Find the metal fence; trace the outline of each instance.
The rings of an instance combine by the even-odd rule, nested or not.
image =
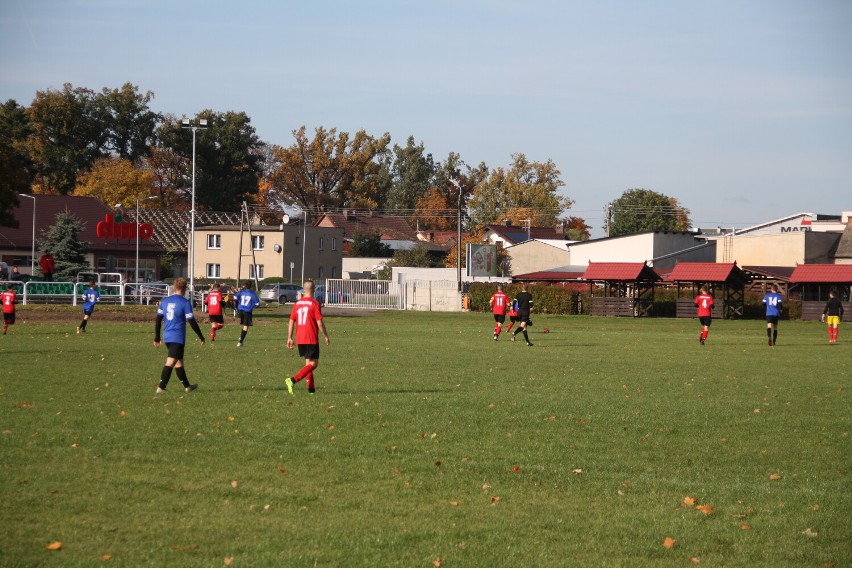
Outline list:
[[[328,306],[347,308],[374,309],[404,309],[404,292],[398,284],[385,280],[366,280],[326,279],[324,289],[318,289],[316,296]]]
[[[70,304],[76,306],[81,301],[82,295],[89,287],[88,281],[73,282],[13,281],[0,281],[0,287],[5,290],[11,284],[19,297],[22,305],[33,304]],[[130,304],[157,304],[164,297],[171,293],[171,287],[165,284],[133,283],[125,283],[120,280],[114,281],[105,279],[99,282],[95,280],[100,296],[100,303],[125,305]]]

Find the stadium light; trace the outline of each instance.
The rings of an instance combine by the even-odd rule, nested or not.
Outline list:
[[[34,261],[35,253],[36,239],[35,235],[36,217],[36,199],[33,195],[19,193],[18,195],[20,196],[29,198],[33,200],[32,227],[32,241],[31,264],[31,278],[35,278],[34,269],[35,259]]]
[[[195,242],[195,218],[196,214],[195,205],[196,173],[196,133],[198,129],[207,129],[208,125],[207,119],[199,119],[197,124],[193,124],[189,118],[183,118],[181,121],[181,127],[191,129],[192,133],[192,174],[191,207],[190,247],[188,262],[190,301],[194,293],[194,264]]]
[[[457,287],[459,292],[462,292],[461,261],[461,216],[462,194],[462,189],[458,180],[452,178],[448,181],[458,190],[458,206],[457,229]]]

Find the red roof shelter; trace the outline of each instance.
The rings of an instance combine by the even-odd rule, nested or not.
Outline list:
[[[660,280],[660,276],[644,262],[636,263],[605,262],[595,263],[591,262],[582,277],[590,283],[590,304],[589,311],[591,315],[636,317],[652,315],[654,297],[654,284]]]
[[[722,317],[728,319],[742,317],[744,308],[744,291],[749,279],[746,273],[733,263],[680,262],[676,265],[668,276],[667,281],[677,283],[676,317],[695,317],[696,312],[694,302],[700,288],[704,287],[714,296],[721,296],[721,300],[716,305],[721,307]]]
[[[797,265],[790,277],[791,295],[797,295],[802,305],[802,320],[819,320],[828,299],[828,292],[833,289],[844,305],[844,321],[852,321],[852,274],[852,265],[824,264],[806,264]]]

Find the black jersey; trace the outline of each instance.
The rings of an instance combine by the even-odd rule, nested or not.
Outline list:
[[[824,315],[833,316],[842,316],[844,312],[844,309],[841,301],[836,297],[834,297],[829,299],[825,306],[823,313]]]
[[[529,313],[531,309],[533,303],[532,296],[529,292],[523,291],[516,295],[516,299],[518,306],[518,311],[521,313]]]

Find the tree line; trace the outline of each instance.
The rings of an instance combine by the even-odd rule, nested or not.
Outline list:
[[[292,131],[292,144],[284,146],[261,141],[246,112],[204,109],[189,120],[195,126],[206,120],[206,128],[196,129],[196,206],[201,210],[238,211],[243,200],[270,214],[295,206],[314,214],[352,209],[404,216],[414,226],[431,230],[455,229],[458,210],[463,210],[465,230],[474,231],[492,222],[530,220],[534,226],[554,226],[561,222],[569,239],[587,239],[591,228],[581,217],[562,217],[574,202],[559,192],[565,184],[554,161],[533,161],[520,152],[511,155],[509,165],[489,168],[484,162],[469,164],[453,151],[439,161],[410,135],[403,145],[393,144],[388,132],[376,137],[363,130],[353,133],[318,126],[311,132],[304,126]],[[11,215],[19,193],[46,193],[95,196],[106,203],[132,203],[146,197],[140,206],[189,210],[192,181],[192,135],[176,115],[156,113],[149,106],[155,95],[127,82],[119,88],[90,89],[66,84],[60,89],[39,90],[28,107],[9,99],[0,108],[0,226],[14,223]],[[672,215],[668,210],[654,217],[655,229],[676,229],[689,219],[682,208]],[[677,201],[664,196],[669,207]]]

